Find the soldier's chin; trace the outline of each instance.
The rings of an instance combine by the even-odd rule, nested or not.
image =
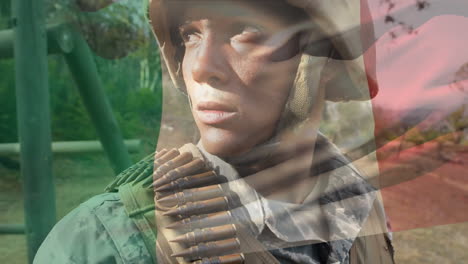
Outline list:
[[[236,135],[236,134],[226,130],[217,129],[201,132],[201,142],[205,150],[209,153],[217,156],[223,158],[227,158],[237,156],[248,151],[252,147],[249,147],[245,139]]]

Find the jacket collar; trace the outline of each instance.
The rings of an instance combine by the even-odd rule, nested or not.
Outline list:
[[[266,226],[275,236],[274,241],[262,241],[265,245],[269,245],[273,248],[278,247],[288,247],[313,243],[326,242],[329,246],[329,263],[345,263],[352,245],[362,228],[364,223],[368,216],[376,198],[376,191],[361,175],[353,165],[342,156],[337,148],[322,136],[313,156],[318,157],[324,153],[329,158],[312,168],[312,174],[318,175],[319,179],[308,196],[302,204],[296,204],[272,200],[261,196],[243,180],[232,166],[221,159],[206,152],[200,144],[198,145],[205,157],[211,164],[212,168],[227,179],[227,186],[236,193],[243,206],[234,210],[233,214],[239,218],[249,217],[238,221],[247,222],[252,232],[261,239],[265,239],[260,235]]]

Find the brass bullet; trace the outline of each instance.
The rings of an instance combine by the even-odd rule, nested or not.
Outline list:
[[[164,148],[165,149],[163,149],[158,152],[154,153],[154,160],[157,160],[158,159],[168,152],[168,150]]]
[[[146,164],[142,166],[142,168],[134,172],[124,183],[126,183],[133,182],[136,178],[147,177],[151,176],[152,174],[153,169],[151,165],[152,164]]]
[[[223,211],[228,209],[228,201],[227,197],[219,197],[208,200],[196,202],[190,202],[182,206],[175,208],[163,213],[163,215],[168,216],[174,216],[178,215],[183,216],[188,216],[196,214],[203,214],[210,213],[218,211]]]
[[[234,222],[233,221],[232,215],[230,211],[224,211],[205,215],[197,215],[189,217],[177,222],[175,222],[165,227],[169,229],[185,230],[188,232],[198,229],[217,226],[224,225]]]
[[[169,171],[165,167],[161,167],[161,172],[158,172],[159,169],[155,172],[154,181],[152,184],[153,187],[156,188],[166,184],[170,182],[194,173],[205,167],[205,162],[197,158],[193,160],[182,166],[176,166],[176,168],[168,167],[173,170]]]
[[[181,191],[185,189],[188,189],[203,186],[210,185],[218,183],[219,178],[214,171],[210,171],[202,173],[191,176],[189,176],[172,181],[165,185],[160,186],[155,189],[157,192],[164,191]],[[150,185],[151,189],[154,186]]]
[[[191,153],[187,152],[183,152],[183,153],[166,162],[157,168],[154,172],[153,178],[155,179],[159,178],[169,171],[173,169],[183,165],[189,162],[193,159],[193,155]]]
[[[176,149],[171,149],[171,150],[166,152],[163,154],[158,158],[154,160],[154,165],[152,166],[156,169],[157,168],[169,160],[179,155],[179,151]],[[142,174],[136,179],[135,179],[132,185],[136,185],[138,183],[146,177],[146,175]]]
[[[127,183],[134,180],[145,168],[144,163],[142,162],[138,162],[136,168],[131,171],[130,172],[130,173],[125,176],[127,177],[121,177],[117,183],[118,187],[119,186],[123,184]]]
[[[201,229],[196,229],[196,230],[177,237],[169,242],[186,243],[191,245],[195,245],[199,243],[204,242],[220,240],[235,237],[237,232],[235,224],[226,225]]]
[[[142,185],[150,189],[156,187],[161,184],[169,182],[196,172],[204,167],[205,163],[201,160],[197,158],[193,160],[192,154],[188,153],[183,153],[174,159],[164,164],[155,171],[152,178],[147,178]],[[171,170],[168,172],[166,171]]]
[[[157,199],[161,199],[163,198],[174,194],[174,192],[170,192],[164,191],[162,192],[156,192],[154,193],[154,197],[157,201]],[[152,188],[147,188],[150,189]]]
[[[217,257],[207,258],[203,258],[202,260],[198,260],[192,263],[195,264],[243,264],[245,260],[243,254],[233,254],[231,255],[221,256]]]
[[[114,181],[106,187],[106,190],[110,190],[116,187],[116,186],[120,186],[121,183],[126,179],[136,170],[136,166],[134,166],[127,168],[127,169],[120,173]]]
[[[182,257],[190,259],[200,259],[206,257],[216,256],[234,253],[240,249],[240,241],[236,238],[232,238],[225,240],[205,243],[201,243],[197,245],[171,255],[173,257]]]
[[[140,169],[139,165],[140,167],[143,163],[141,161],[139,162],[133,166],[124,171],[124,175],[123,173],[122,176],[117,179],[116,185],[120,186],[123,183],[129,178],[129,176],[135,173],[135,171],[139,170]]]
[[[164,206],[168,207],[172,207],[176,205],[182,205],[181,201],[184,200],[184,196],[183,192],[179,192],[173,195],[166,196],[156,200],[156,201]]]
[[[123,182],[119,182],[118,185],[128,183],[133,181],[137,178],[143,173],[145,176],[150,175],[147,173],[151,173],[154,167],[150,164],[154,161],[153,160],[158,158],[166,153],[167,151],[168,150],[164,149],[160,151],[149,155],[144,158],[136,164],[137,168],[133,171],[129,177],[125,177],[128,178]]]
[[[179,152],[177,149],[174,148],[169,151],[168,151],[158,158],[156,159],[155,157],[154,162],[154,167],[155,169],[158,168],[165,163],[181,154]]]
[[[108,191],[113,189],[122,184],[127,183],[135,178],[140,174],[137,171],[145,168],[148,163],[151,162],[153,155],[154,157],[154,152],[141,160],[132,166],[128,168],[121,172],[113,182],[107,186],[105,190]]]
[[[214,185],[197,188],[191,189],[187,189],[169,196],[164,197],[156,201],[165,206],[170,207],[177,205],[183,205],[189,202],[195,202],[224,196],[224,191],[221,186],[222,185],[216,184],[218,185]]]
[[[219,213],[215,213],[213,214],[197,215],[193,215],[189,217],[184,219],[170,224],[166,226],[166,228],[171,229],[175,229],[179,230],[183,229],[184,230],[188,230],[187,232],[191,231],[196,228],[192,223],[196,223],[200,220],[206,219],[208,217]]]
[[[161,151],[157,152],[154,156],[153,161],[153,165],[155,166],[159,166],[161,161],[161,160],[165,160],[169,159],[173,156],[175,155],[173,154],[178,154],[178,150],[176,153],[175,150],[176,149],[173,149],[170,151],[166,149],[162,149]],[[166,159],[165,154],[166,156],[169,152],[169,157],[168,155],[167,159]]]

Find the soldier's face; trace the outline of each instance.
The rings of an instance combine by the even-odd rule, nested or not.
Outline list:
[[[188,94],[192,104],[192,112],[201,135],[202,144],[208,152],[223,157],[238,155],[267,140],[273,135],[283,110],[295,77],[299,61],[297,36],[280,37],[292,25],[285,20],[264,12],[257,12],[249,6],[229,1],[214,1],[208,6],[192,6],[184,15],[184,21],[179,29],[185,48],[182,64],[182,71]]]

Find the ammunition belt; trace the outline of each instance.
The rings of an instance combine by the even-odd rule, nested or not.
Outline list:
[[[145,158],[134,166],[124,172],[105,189],[114,190],[125,184],[140,185],[148,191],[154,190],[154,205],[147,206],[132,214],[144,213],[154,210],[156,215],[157,235],[158,262],[163,263],[232,264],[251,263],[272,264],[278,262],[256,239],[246,232],[242,224],[235,221],[230,210],[238,206],[233,203],[233,194],[222,185],[225,180],[207,165],[198,149],[193,144],[188,144],[179,149],[162,150]],[[251,253],[245,254],[240,252],[255,251],[255,255]]]
[[[222,264],[226,263],[239,264],[244,263],[244,256],[240,251],[240,242],[237,236],[238,227],[235,223],[230,212],[230,202],[229,194],[221,187],[222,178],[206,165],[201,154],[194,156],[194,150],[185,151],[181,149],[177,150],[161,150],[155,156],[152,182],[147,182],[145,187],[152,188],[155,194],[156,217],[158,225],[158,242],[168,241],[168,245],[163,246],[166,250],[170,248],[171,253],[165,252],[166,260],[170,259],[170,263],[185,263]],[[161,234],[165,239],[160,240]]]

